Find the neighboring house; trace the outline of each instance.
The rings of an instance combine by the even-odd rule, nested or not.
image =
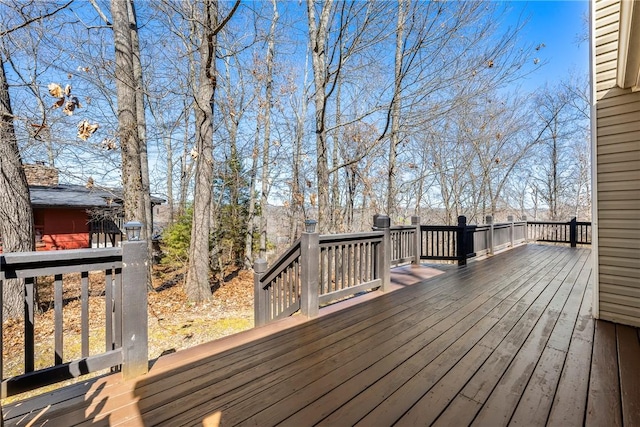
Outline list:
[[[640,1],[621,0],[591,0],[592,92],[592,142],[594,251],[595,262],[594,317],[634,326],[640,326]]]
[[[57,169],[39,164],[24,166],[29,186],[34,218],[36,250],[50,250],[116,246],[121,239],[122,213],[121,197],[118,190],[99,189],[90,182],[86,186],[59,184]],[[164,200],[152,197],[152,205],[160,204]]]

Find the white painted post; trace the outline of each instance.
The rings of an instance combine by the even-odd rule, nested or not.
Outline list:
[[[411,224],[415,227],[413,247],[414,255],[412,262],[413,265],[420,265],[421,247],[421,237],[420,216],[411,216]]]
[[[122,260],[123,265],[122,272],[122,343],[123,359],[122,372],[124,379],[130,379],[148,373],[148,331],[147,308],[148,269],[147,242],[143,241],[128,241],[122,242]]]
[[[301,314],[310,318],[317,317],[319,313],[319,267],[320,261],[319,234],[303,232],[301,236],[301,254],[300,258],[301,262],[301,298],[300,305]]]

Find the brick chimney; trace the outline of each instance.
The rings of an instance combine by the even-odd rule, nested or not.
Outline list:
[[[23,166],[27,180],[29,186],[48,186],[52,187],[59,185],[59,179],[58,170],[54,167],[45,166],[44,162],[36,162],[36,164],[26,164]]]

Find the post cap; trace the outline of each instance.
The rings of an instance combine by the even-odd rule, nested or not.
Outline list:
[[[382,215],[376,215],[378,216],[374,216],[374,226],[377,228],[390,228],[390,223],[391,225],[390,219],[388,216]]]
[[[254,272],[260,274],[260,273],[264,273],[267,269],[267,261],[264,259],[260,258],[255,260],[254,265]]]

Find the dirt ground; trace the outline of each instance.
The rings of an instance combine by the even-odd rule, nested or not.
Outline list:
[[[162,355],[236,333],[253,327],[253,276],[251,272],[240,270],[229,273],[223,283],[214,285],[212,299],[206,303],[194,304],[188,302],[183,289],[184,272],[157,266],[154,272],[153,284],[155,291],[148,293],[149,359],[153,360]],[[52,292],[53,286],[47,283],[38,284],[40,306],[35,321],[35,368],[39,369],[54,365],[54,316]],[[64,362],[80,357],[81,350],[81,328],[80,279],[65,278],[64,293],[65,306],[63,312]],[[89,339],[90,355],[104,351],[105,346],[104,331],[105,317],[104,276],[98,277],[91,275],[89,289]],[[23,373],[24,363],[24,324],[22,320],[6,320],[3,326],[3,378]],[[68,382],[43,388],[32,394],[38,394],[73,382]],[[3,403],[24,398],[25,394],[3,401]]]

